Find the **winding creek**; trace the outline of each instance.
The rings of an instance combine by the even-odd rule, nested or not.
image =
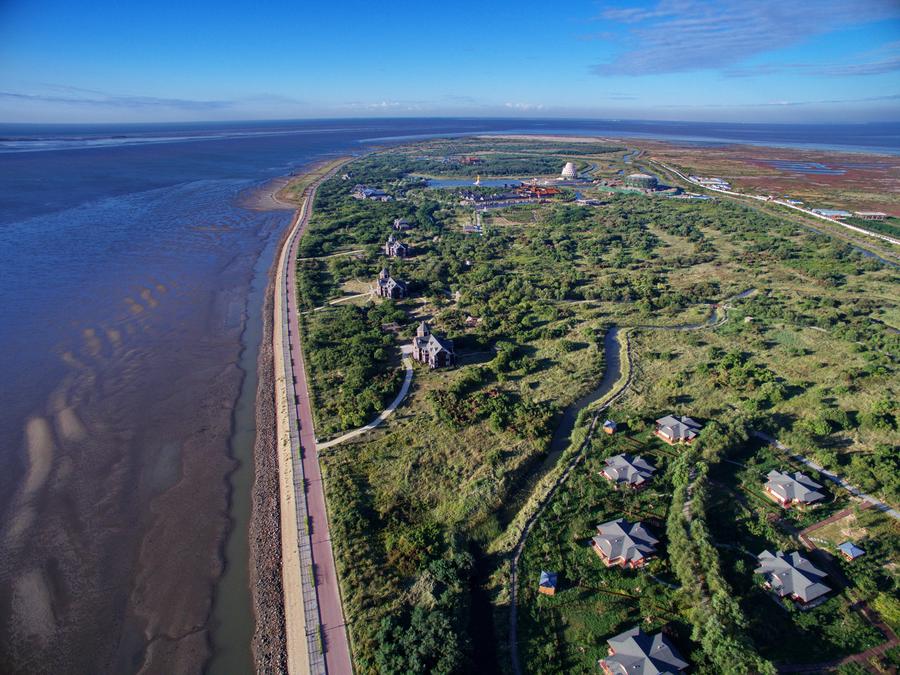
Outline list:
[[[586,438],[545,494],[539,498],[537,507],[532,515],[523,524],[521,533],[509,559],[510,569],[509,583],[510,606],[509,641],[513,674],[518,675],[522,672],[518,654],[517,631],[517,564],[526,544],[530,530],[558,489],[584,457],[584,451],[597,427],[600,413],[607,408],[628,389],[631,383],[631,350],[626,337],[625,350],[619,336],[623,329],[644,330],[663,330],[684,332],[716,327],[726,320],[730,303],[753,295],[758,289],[749,288],[711,306],[710,316],[704,322],[679,324],[672,326],[641,324],[628,327],[615,325],[610,326],[604,338],[604,374],[597,386],[567,407],[551,441],[550,453],[538,471],[539,476],[546,475],[556,464],[565,450],[570,447],[574,428],[580,412],[588,409],[596,402],[606,398],[606,403],[595,410]],[[622,354],[624,350],[628,364],[628,377],[622,382]]]

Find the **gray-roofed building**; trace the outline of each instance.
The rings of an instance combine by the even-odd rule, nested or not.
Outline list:
[[[377,296],[386,298],[395,299],[401,299],[406,297],[407,291],[406,283],[390,276],[388,268],[383,268],[376,281],[375,290]]]
[[[409,253],[409,246],[400,241],[391,234],[388,238],[384,246],[384,251],[387,256],[403,258],[408,257]]]
[[[592,538],[592,546],[595,552],[604,562],[607,567],[615,565],[625,568],[634,568],[642,566],[646,560],[654,556],[656,551],[655,547],[658,542],[647,530],[642,523],[631,523],[621,518],[597,526],[597,535]]]
[[[691,443],[696,437],[703,425],[686,416],[677,416],[669,415],[656,420],[656,425],[655,434],[667,443],[671,445],[682,443]]]
[[[616,484],[622,484],[635,489],[639,489],[645,486],[656,469],[648,462],[639,456],[634,456],[627,453],[623,453],[606,459],[606,466],[601,473],[606,479]]]
[[[789,508],[793,505],[802,505],[809,504],[824,498],[824,494],[816,490],[823,487],[804,474],[797,472],[790,474],[772,470],[767,475],[767,481],[764,486],[765,494],[785,508]]]
[[[412,345],[412,355],[415,360],[428,365],[432,369],[452,366],[455,362],[455,354],[453,341],[444,337],[433,334],[427,322],[422,321],[417,329]]]
[[[608,656],[598,662],[601,668],[606,675],[653,675],[672,674],[684,671],[689,665],[681,656],[668,639],[660,632],[652,635],[644,632],[637,626],[608,640]]]
[[[851,561],[865,554],[865,551],[850,541],[846,541],[837,546],[838,550],[846,560]]]
[[[828,586],[821,582],[828,575],[816,567],[797,552],[788,553],[763,551],[758,557],[759,566],[754,570],[756,574],[761,574],[765,579],[765,586],[781,597],[789,597],[802,608],[810,607],[831,590]]]

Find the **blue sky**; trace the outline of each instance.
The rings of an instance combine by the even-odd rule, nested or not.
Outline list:
[[[900,0],[670,0],[548,3],[525,0],[498,3],[450,2],[263,1],[251,4],[201,0],[114,1],[0,0],[0,122],[176,121],[395,116],[508,116],[783,122],[880,121],[900,120]]]

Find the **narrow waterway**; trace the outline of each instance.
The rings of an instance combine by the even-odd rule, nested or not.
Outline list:
[[[596,387],[578,399],[566,408],[551,441],[550,451],[540,471],[542,474],[555,464],[560,454],[569,446],[571,437],[579,412],[586,407],[599,400],[611,391],[621,374],[621,366],[620,345],[618,337],[619,331],[618,326],[611,326],[604,336],[604,374]]]
[[[262,334],[262,313],[269,270],[272,264],[278,237],[277,231],[269,240],[256,262],[247,303],[245,328],[242,335],[242,348],[239,363],[243,378],[238,399],[234,410],[232,434],[229,445],[231,455],[239,464],[229,477],[229,513],[231,524],[224,550],[225,568],[214,595],[211,626],[213,655],[206,671],[212,675],[229,675],[254,672],[250,643],[255,626],[249,584],[249,561],[248,534],[251,505],[250,498],[254,474],[253,454],[256,435],[256,397],[258,381],[257,366]]]

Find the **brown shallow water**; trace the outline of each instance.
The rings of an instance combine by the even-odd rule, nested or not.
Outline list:
[[[237,466],[228,449],[234,426],[233,412],[244,376],[239,364],[248,319],[259,323],[259,305],[249,317],[248,298],[255,265],[269,266],[259,256],[271,253],[272,241],[290,216],[285,213],[230,213],[229,221],[201,219],[165,245],[204,251],[205,261],[188,267],[173,265],[166,275],[151,275],[136,285],[132,279],[107,290],[90,318],[72,320],[54,352],[63,374],[25,420],[21,433],[24,474],[10,495],[0,533],[0,673],[199,672],[211,656],[211,612],[215,586],[224,568],[223,541],[229,526],[229,477]],[[245,556],[230,563],[244,568],[245,623],[251,627]]]

